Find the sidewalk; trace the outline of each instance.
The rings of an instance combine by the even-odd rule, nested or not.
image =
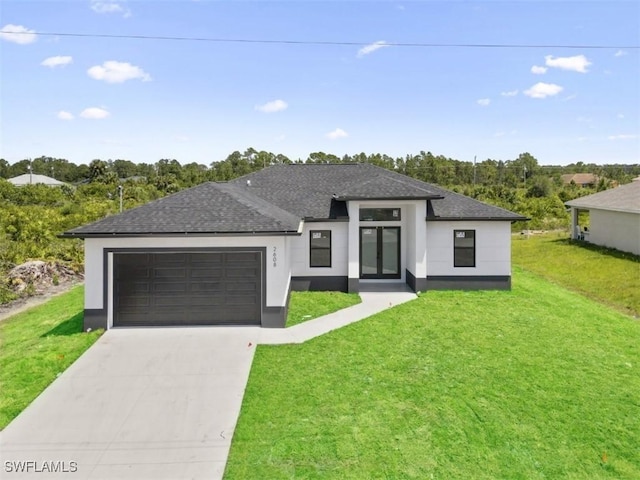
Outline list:
[[[390,291],[387,284],[385,291],[376,291],[376,285],[372,284],[363,288],[360,293],[361,303],[315,319],[284,329],[267,329],[261,328],[257,329],[257,344],[273,344],[302,343],[331,331],[361,320],[386,309],[409,301],[417,298],[416,294],[408,289],[404,284],[394,288],[395,291]]]

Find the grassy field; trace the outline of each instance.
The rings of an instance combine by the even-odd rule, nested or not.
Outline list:
[[[102,332],[96,331],[88,334],[82,332],[84,287],[77,287],[69,292],[56,297],[45,304],[16,315],[0,323],[0,429],[2,429],[28,405],[61,373],[95,342]]]
[[[311,291],[307,292],[291,292],[291,296],[286,324],[286,327],[290,327],[306,321],[326,315],[361,302],[359,295],[339,292],[322,292]]]
[[[640,257],[634,255],[581,242],[570,241],[567,233],[561,232],[537,236],[532,236],[527,239],[523,237],[515,237],[512,243],[513,263],[525,269],[538,274],[553,282],[564,286],[617,309],[622,312],[640,318]]]
[[[304,478],[309,479],[455,479],[640,478],[640,457],[637,450],[640,429],[640,322],[516,268],[512,291],[434,292],[302,345],[258,346],[225,474],[226,479]]]

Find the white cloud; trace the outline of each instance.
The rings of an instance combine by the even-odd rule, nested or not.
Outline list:
[[[111,1],[92,0],[91,5],[91,9],[95,12],[101,14],[107,14],[120,13],[126,18],[131,17],[131,12],[129,8],[125,7],[119,2]]]
[[[482,99],[478,99],[477,102],[478,105],[485,107],[489,105],[490,105],[491,101],[489,98],[484,98]]]
[[[502,97],[503,96],[510,97],[517,96],[519,92],[518,90],[511,90],[513,91],[509,91],[501,92]]]
[[[619,135],[615,135],[607,136],[608,140],[627,140],[639,138],[637,134],[617,134]]]
[[[135,79],[139,79],[143,81],[150,81],[152,77],[139,67],[126,62],[110,61],[106,61],[101,66],[97,65],[90,68],[87,72],[89,76],[97,80],[103,80],[109,83],[122,83],[128,80]]]
[[[628,54],[629,53],[623,50],[618,50],[614,55],[615,57],[619,57],[624,56]]]
[[[342,129],[340,128],[336,128],[336,129],[326,134],[326,137],[332,140],[336,140],[336,139],[348,137],[348,133]]]
[[[551,54],[544,57],[546,66],[565,70],[574,71],[581,73],[587,73],[587,67],[593,64],[584,55],[580,55],[569,57],[553,57]]]
[[[564,89],[560,85],[539,82],[537,83],[527,90],[524,91],[524,94],[532,98],[538,98],[542,99],[550,96],[554,96],[561,92]]]
[[[102,108],[96,107],[91,107],[83,110],[80,114],[81,117],[88,119],[102,119],[106,118],[111,115],[107,110]]]
[[[73,114],[69,112],[65,111],[59,111],[57,114],[57,118],[61,120],[65,120],[67,121],[72,120],[75,118]]]
[[[374,52],[382,48],[389,47],[389,45],[384,41],[377,41],[373,43],[365,46],[358,50],[357,55],[359,58]]]
[[[278,99],[277,100],[269,101],[264,104],[255,106],[255,110],[260,111],[264,113],[273,113],[277,112],[282,111],[288,108],[288,104],[284,100]]]
[[[618,115],[617,113],[617,118],[621,119],[625,118],[625,115],[620,113]]]
[[[534,65],[534,66],[531,67],[531,73],[536,74],[544,74],[546,73],[548,69],[546,67]]]
[[[502,131],[499,131],[494,134],[494,137],[501,137],[506,135],[506,132]]]
[[[27,29],[26,27],[19,25],[8,24],[0,29],[0,39],[23,45],[32,43],[37,40],[37,36],[34,30]]]
[[[53,56],[55,57],[50,57],[42,61],[40,65],[45,66],[52,68],[59,66],[65,66],[73,62],[72,56]]]

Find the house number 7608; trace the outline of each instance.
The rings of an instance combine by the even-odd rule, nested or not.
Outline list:
[[[277,265],[277,247],[273,247],[273,252],[272,257],[273,263],[273,267],[276,267]]]

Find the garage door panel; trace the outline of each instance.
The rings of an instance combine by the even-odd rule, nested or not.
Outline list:
[[[114,258],[114,278],[116,283],[114,287],[114,326],[206,325],[225,324],[259,324],[261,308],[261,252],[157,252],[153,253],[115,253]]]
[[[195,295],[207,293],[211,294],[212,293],[224,292],[225,288],[225,284],[220,281],[218,282],[202,282],[198,284],[191,284],[190,287],[191,287],[190,292]]]
[[[234,283],[228,282],[230,283],[225,284],[225,290],[228,292],[232,292],[236,291],[243,292],[253,292],[257,291],[257,282],[242,282]]]
[[[120,305],[123,310],[134,309],[141,307],[150,307],[150,300],[148,297],[138,296],[123,296],[121,299]]]
[[[175,307],[180,308],[184,308],[190,306],[190,299],[183,296],[162,295],[164,296],[159,296],[153,299],[153,305],[157,307],[168,308]]]
[[[206,268],[201,265],[199,265],[191,269],[189,274],[190,278],[207,279],[214,279],[218,280],[224,278],[224,269],[217,265],[213,267]]]

